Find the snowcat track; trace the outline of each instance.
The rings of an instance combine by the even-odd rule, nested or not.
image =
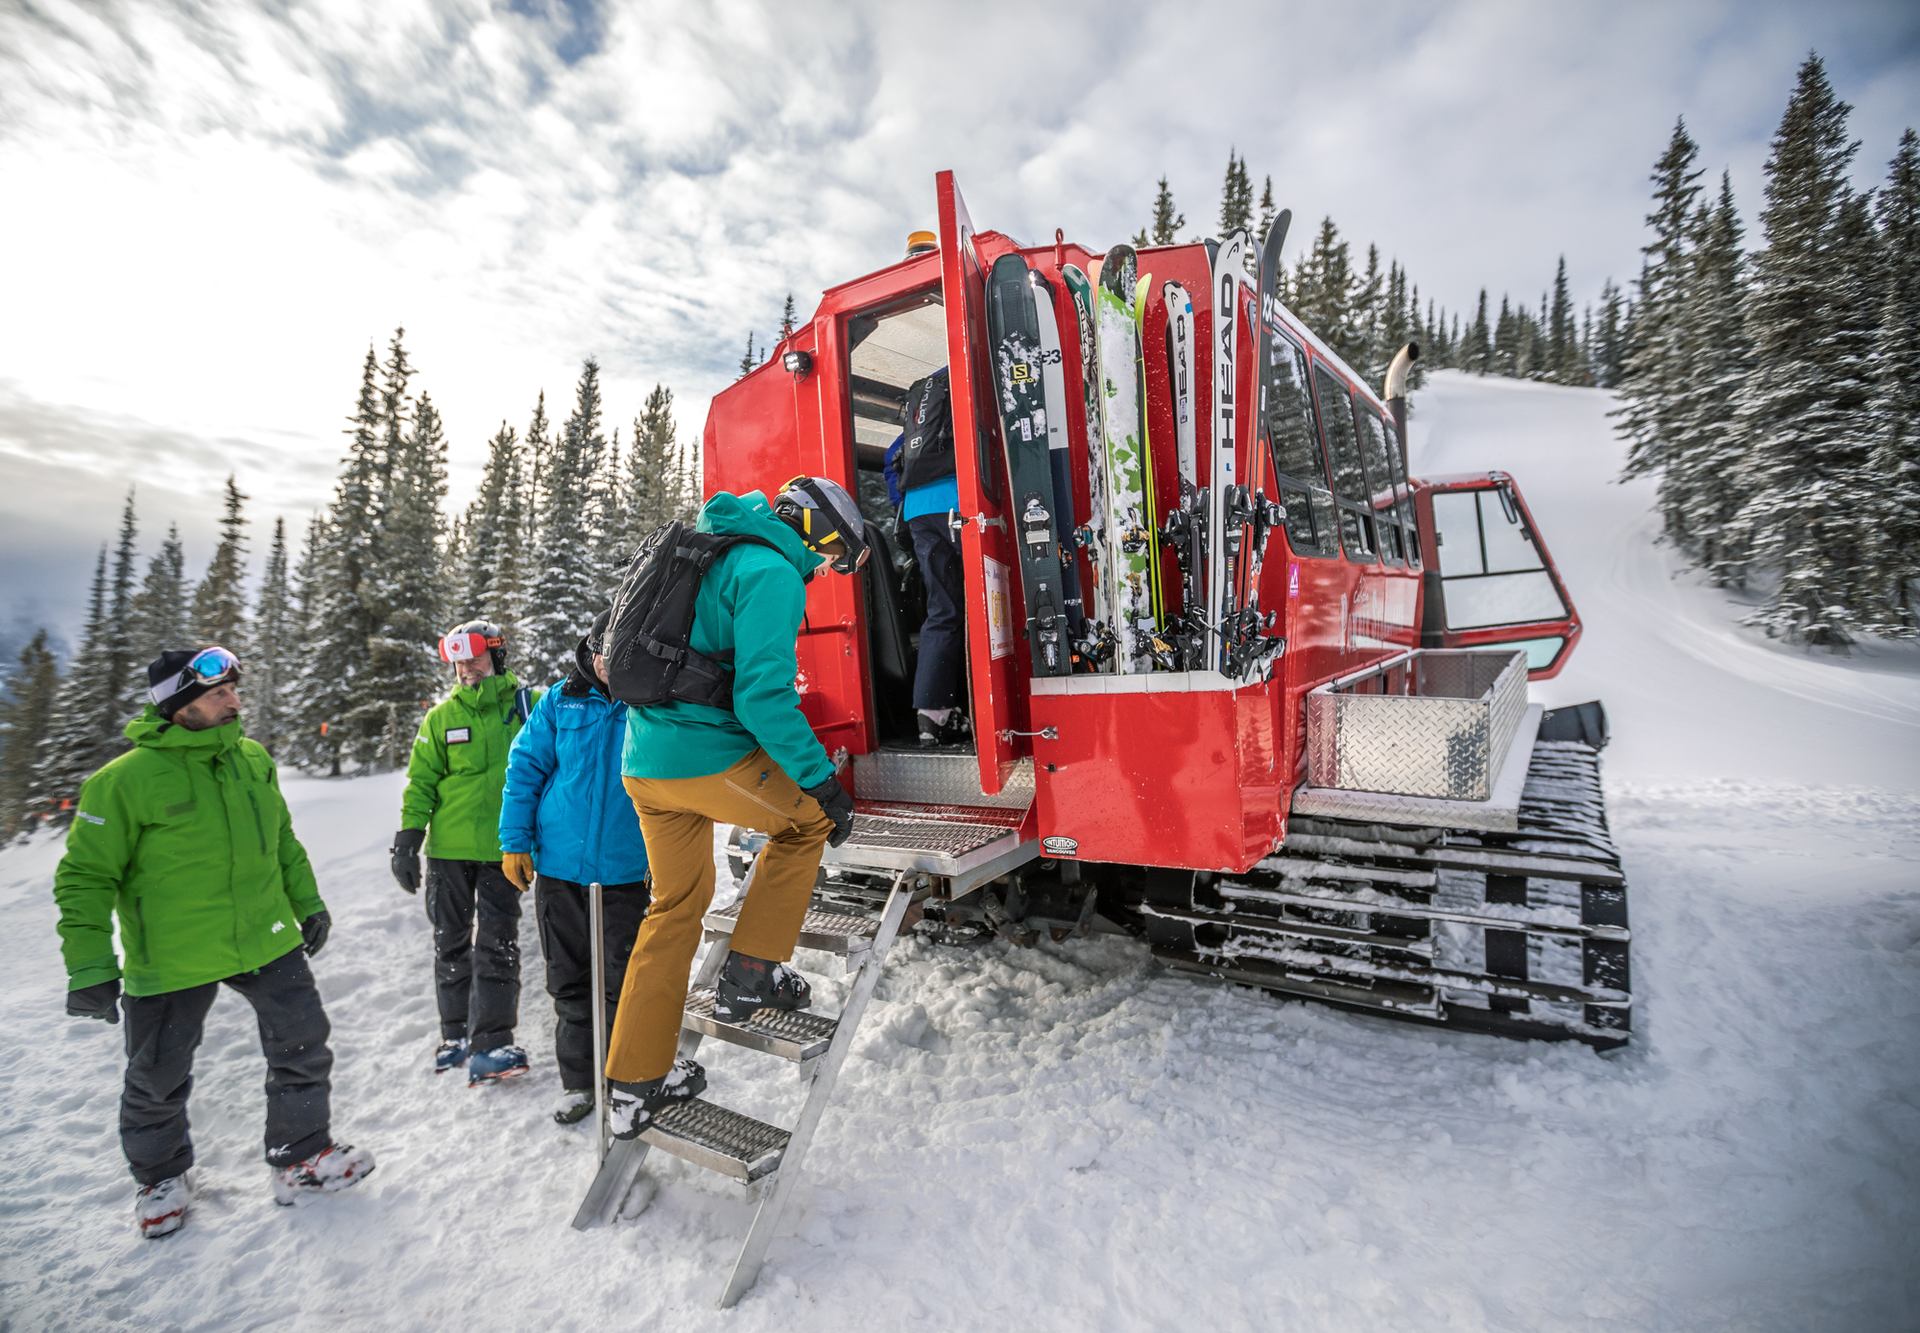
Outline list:
[[[1625,878],[1608,827],[1596,751],[1579,742],[1541,741],[1533,748],[1515,833],[1496,833],[1300,818],[1291,821],[1284,848],[1246,873],[1151,890],[1140,914],[1155,954],[1177,968],[1259,988],[1444,1025],[1512,1036],[1579,1040],[1602,1050],[1624,1045],[1631,1037],[1632,1002]]]

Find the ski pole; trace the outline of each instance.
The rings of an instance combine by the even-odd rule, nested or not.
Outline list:
[[[609,1131],[605,1066],[607,1055],[604,942],[603,885],[597,881],[590,884],[590,934],[593,1036],[595,1056],[595,1079],[594,1083],[597,1156],[604,1162],[609,1149]]]

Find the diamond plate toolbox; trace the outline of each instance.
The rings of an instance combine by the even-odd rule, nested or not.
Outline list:
[[[1312,786],[1464,800],[1487,800],[1527,704],[1525,654],[1508,651],[1417,650],[1315,688],[1307,696],[1308,777]]]

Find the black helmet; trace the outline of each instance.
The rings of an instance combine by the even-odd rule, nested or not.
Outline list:
[[[495,674],[504,674],[507,666],[503,632],[497,624],[483,619],[472,619],[452,628],[440,639],[438,647],[441,659],[449,664],[476,658],[483,650],[489,653]]]
[[[827,478],[800,475],[787,482],[773,502],[774,513],[793,526],[809,549],[826,557],[836,572],[849,575],[859,569],[870,555],[864,522],[853,499],[839,483]]]

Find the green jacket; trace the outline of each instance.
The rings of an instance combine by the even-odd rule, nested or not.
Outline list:
[[[517,679],[510,672],[484,678],[477,686],[460,686],[426,715],[409,757],[407,786],[403,795],[401,828],[428,829],[424,854],[436,859],[500,862],[498,831],[508,754],[525,718],[519,707]],[[532,692],[528,706],[539,696]]]
[[[760,747],[802,788],[819,784],[834,772],[832,762],[798,706],[796,640],[804,618],[806,578],[824,559],[807,549],[791,526],[775,516],[765,495],[757,491],[741,495],[718,493],[703,508],[696,527],[702,532],[749,533],[772,544],[774,549],[744,543],[728,549],[702,579],[696,600],[689,646],[705,655],[733,654],[733,711],[680,701],[630,710],[621,769],[629,776],[657,779],[700,777],[723,771]]]
[[[124,729],[133,747],[95,772],[84,784],[54,885],[62,948],[72,990],[120,977],[127,995],[142,996],[187,989],[260,968],[303,944],[299,924],[323,906],[307,855],[294,833],[272,759],[261,745],[243,736],[240,721],[196,732],[173,724],[150,706]],[[112,924],[117,911],[125,954],[124,971],[115,958]]]

